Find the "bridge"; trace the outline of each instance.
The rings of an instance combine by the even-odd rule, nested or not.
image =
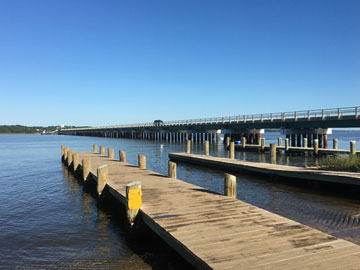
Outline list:
[[[145,139],[175,141],[182,141],[191,140],[194,142],[202,142],[206,141],[215,142],[220,141],[219,134],[223,133],[225,138],[229,137],[233,140],[239,140],[244,136],[249,144],[259,144],[261,136],[265,129],[281,129],[289,140],[292,146],[303,146],[303,138],[307,138],[308,147],[311,147],[315,139],[319,139],[319,147],[327,148],[327,135],[332,133],[331,128],[349,128],[360,127],[359,106],[351,107],[285,112],[272,113],[208,118],[148,123],[126,125],[65,129],[60,130],[59,134],[67,135],[108,137],[119,138]]]

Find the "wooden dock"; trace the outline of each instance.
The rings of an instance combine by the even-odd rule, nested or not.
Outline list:
[[[109,192],[126,205],[126,185],[133,181],[142,181],[142,198],[141,215],[145,223],[187,261],[197,269],[327,269],[360,269],[360,246],[332,236],[291,220],[251,205],[242,201],[210,192],[200,187],[145,169],[141,169],[134,165],[123,162],[94,153],[79,153],[75,161],[81,164],[81,159],[91,158],[91,165],[90,176],[97,182],[97,168],[104,165],[108,166],[109,175],[107,184]]]
[[[209,156],[196,154],[178,153],[172,153],[168,155],[171,160],[220,169],[225,171],[240,172],[247,172],[263,174],[280,177],[295,178],[305,180],[311,180],[320,181],[359,186],[360,184],[360,173],[323,170],[315,168],[310,168],[293,166],[279,165],[264,163],[244,161],[233,159]]]
[[[289,153],[313,153],[315,148],[311,147],[299,147],[289,146],[288,150],[287,151],[285,146],[280,146],[276,145],[276,147],[277,151],[281,151]],[[238,151],[261,151],[268,152],[270,151],[270,147],[271,146],[267,145],[262,149],[261,145],[251,144],[246,144],[244,149],[242,145],[236,144],[234,148]],[[323,148],[319,148],[318,150],[318,154],[321,155],[333,155],[346,154],[350,154],[350,150],[344,149],[337,149]],[[359,155],[360,151],[355,152]]]

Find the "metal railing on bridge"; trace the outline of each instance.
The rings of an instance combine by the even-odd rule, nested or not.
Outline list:
[[[309,110],[286,112],[269,113],[263,114],[242,115],[222,117],[205,118],[185,120],[167,121],[163,122],[161,126],[167,127],[176,126],[210,125],[215,124],[234,124],[251,122],[255,123],[268,122],[302,121],[326,120],[345,119],[359,119],[359,106],[354,107],[349,107],[325,109]],[[147,127],[154,127],[154,123],[143,123],[139,124],[122,125],[110,126],[106,126],[87,128],[77,128],[73,130],[108,129],[136,128]],[[71,129],[65,129],[70,131]]]

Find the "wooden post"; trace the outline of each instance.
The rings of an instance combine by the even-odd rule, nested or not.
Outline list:
[[[96,153],[97,153],[97,145],[95,144],[93,144],[93,152]]]
[[[174,162],[169,161],[168,164],[168,176],[171,178],[175,178],[176,180],[176,163]]]
[[[119,151],[120,162],[126,162],[126,152],[122,151]]]
[[[66,165],[68,152],[69,151],[69,147],[65,147],[64,152],[64,159],[63,161]]]
[[[73,161],[72,158],[72,154],[73,156],[74,150],[72,149],[68,151],[67,158],[67,166],[70,167]]]
[[[352,155],[356,155],[356,141],[352,140],[354,141],[350,141],[350,154]]]
[[[316,139],[314,141],[314,155],[318,155],[319,145],[319,141],[320,140]]]
[[[146,169],[146,156],[142,155],[138,155],[138,165],[140,169]]]
[[[264,153],[265,147],[265,138],[261,138],[261,151],[263,151]]]
[[[224,195],[232,197],[236,199],[236,177],[233,175],[225,173],[224,178]]]
[[[235,145],[233,141],[230,143],[230,150],[229,157],[230,159],[234,159],[235,157]]]
[[[338,139],[333,139],[333,149],[338,149]]]
[[[100,146],[100,155],[103,156],[105,155],[105,147],[104,146]]]
[[[285,151],[288,152],[289,150],[289,138],[286,138],[285,141]]]
[[[242,150],[245,150],[246,148],[246,139],[247,138],[243,137],[241,139]]]
[[[276,144],[270,144],[270,150],[271,164],[276,164]]]
[[[227,136],[226,139],[226,147],[228,148],[230,145],[230,136]]]
[[[278,146],[282,146],[282,138],[280,137],[278,137]]]
[[[307,148],[308,146],[308,142],[306,137],[304,137],[303,140],[303,147]]]
[[[107,183],[108,179],[108,166],[106,165],[104,165],[97,168],[97,191],[99,196],[100,196],[103,190]]]
[[[110,148],[108,148],[108,158],[114,159],[114,149]]]
[[[84,158],[82,161],[83,178],[84,183],[87,180],[91,170],[91,159],[89,158]]]
[[[186,147],[187,151],[186,149],[187,154],[190,154],[191,152],[191,140],[187,140],[187,149]]]
[[[205,142],[205,155],[208,156],[209,156],[209,142],[207,139]]]
[[[63,144],[61,147],[61,160],[64,161],[65,151],[65,147]]]
[[[134,222],[142,203],[142,199],[141,182],[139,181],[135,181],[126,185],[126,189],[127,207],[127,217],[131,227],[132,225],[133,227]]]
[[[74,153],[73,156],[73,171],[76,172],[79,165],[79,153]]]

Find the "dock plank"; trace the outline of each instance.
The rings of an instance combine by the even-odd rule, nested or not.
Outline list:
[[[108,165],[109,171],[108,187],[112,194],[124,201],[126,196],[125,191],[126,185],[133,181],[142,181],[143,204],[141,209],[145,223],[197,269],[334,269],[347,265],[353,270],[360,262],[360,246],[332,236],[294,221],[238,200],[218,194],[209,192],[204,189],[186,182],[166,177],[158,173],[147,170],[141,169],[131,164],[121,162],[89,152],[79,154],[80,159],[90,157],[92,166],[91,171],[92,176],[96,181],[96,168],[103,165]]]

